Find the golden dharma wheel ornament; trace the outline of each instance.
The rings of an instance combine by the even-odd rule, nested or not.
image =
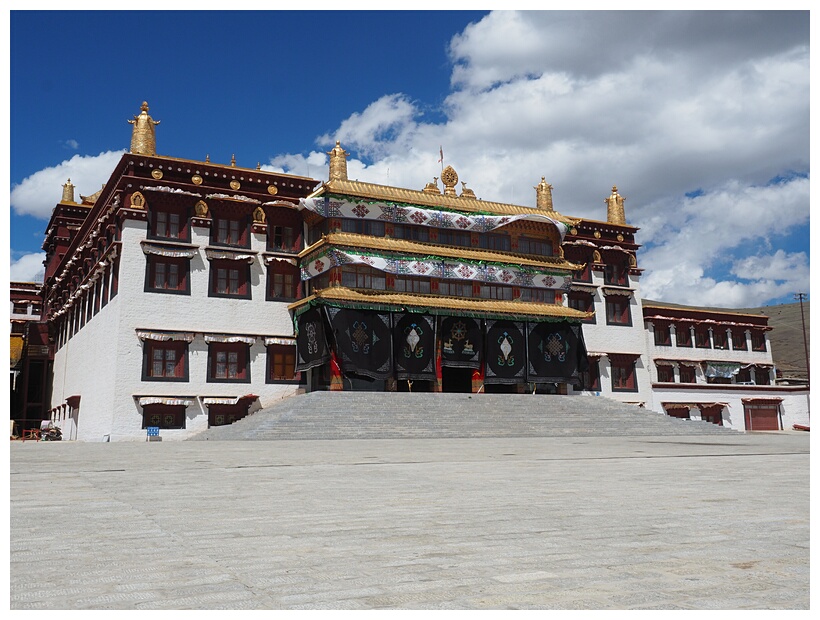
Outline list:
[[[624,238],[622,234],[618,234],[617,237],[616,237],[619,242],[623,242],[624,240]]]
[[[575,235],[579,234],[577,228],[573,227],[570,230],[570,234]]]
[[[162,171],[158,169],[154,169],[153,171],[152,169],[151,175],[154,179],[158,179],[156,180],[162,179],[163,175]]]
[[[277,187],[273,185],[269,185],[267,189],[268,193],[272,195],[276,195],[278,193],[278,189]]]
[[[230,187],[234,190],[238,190],[240,187],[240,182],[235,180],[232,180],[230,183]]]
[[[203,180],[201,176],[197,175],[193,175],[191,178],[192,183],[196,185],[198,185],[202,184]]]
[[[598,230],[594,231],[594,236],[596,239],[600,239],[601,238],[601,234]]]

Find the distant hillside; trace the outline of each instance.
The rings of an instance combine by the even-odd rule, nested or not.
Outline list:
[[[777,369],[781,371],[784,378],[788,377],[806,380],[807,374],[801,316],[800,303],[793,303],[752,308],[740,308],[734,309],[711,307],[704,309],[722,312],[730,312],[734,311],[747,314],[761,314],[769,317],[769,325],[773,328],[770,334],[773,359]],[[810,352],[810,302],[804,300],[803,307],[806,330],[806,337]],[[672,303],[644,300],[645,303],[673,307],[692,307]]]

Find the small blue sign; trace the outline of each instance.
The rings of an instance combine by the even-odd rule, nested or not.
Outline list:
[[[154,436],[159,436],[159,427],[147,427],[147,434],[149,437]]]

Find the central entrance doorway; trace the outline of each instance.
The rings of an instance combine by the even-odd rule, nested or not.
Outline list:
[[[442,391],[448,393],[472,393],[472,378],[474,370],[470,368],[461,368],[444,366],[442,369]]]

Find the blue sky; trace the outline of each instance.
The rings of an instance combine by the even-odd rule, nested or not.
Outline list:
[[[36,279],[43,231],[67,177],[82,195],[97,192],[130,140],[130,120],[145,99],[157,121],[157,150],[160,155],[228,163],[234,153],[239,164],[327,178],[326,153],[338,138],[350,153],[350,175],[361,180],[419,189],[439,173],[438,150],[481,199],[535,206],[535,186],[543,175],[554,187],[555,209],[567,215],[605,220],[604,200],[614,183],[626,198],[627,222],[640,227],[643,296],[678,303],[740,307],[792,301],[792,293],[809,289],[809,12],[563,12],[327,11],[257,12],[139,11],[10,12],[10,277]]]

